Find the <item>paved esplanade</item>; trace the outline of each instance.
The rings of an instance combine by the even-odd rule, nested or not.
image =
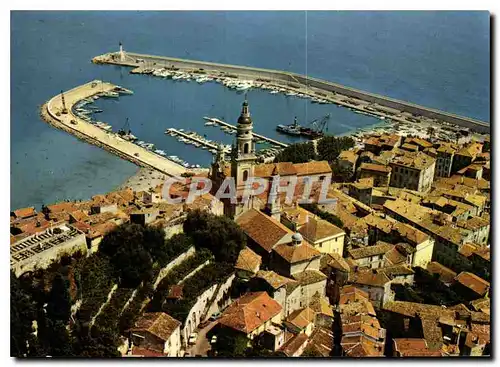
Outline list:
[[[133,143],[120,138],[117,134],[107,132],[80,118],[72,112],[72,108],[77,102],[95,95],[99,93],[113,90],[117,86],[97,80],[85,84],[77,87],[63,93],[65,102],[67,113],[63,115],[63,106],[61,93],[54,97],[42,106],[42,117],[49,123],[93,144],[101,147],[121,157],[141,166],[152,168],[170,176],[179,176],[187,170],[184,167]]]
[[[107,53],[93,58],[93,62],[112,64],[142,68],[149,68],[172,67],[182,70],[194,70],[198,71],[222,73],[226,75],[240,76],[247,79],[266,81],[272,84],[277,84],[285,88],[291,87],[294,91],[316,96],[353,109],[367,112],[364,107],[369,104],[374,104],[396,110],[401,113],[408,116],[397,116],[381,112],[370,111],[370,113],[397,121],[408,122],[407,117],[411,117],[411,114],[422,116],[428,119],[434,119],[461,126],[470,128],[479,132],[490,133],[490,125],[483,121],[422,106],[377,94],[359,90],[327,81],[289,72],[243,66],[216,63],[150,55],[122,51]],[[360,105],[349,104],[341,101],[347,97],[357,99]]]

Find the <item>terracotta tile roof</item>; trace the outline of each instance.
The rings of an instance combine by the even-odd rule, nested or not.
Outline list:
[[[449,144],[441,144],[437,150],[438,153],[453,154],[456,152],[456,148]]]
[[[362,163],[360,166],[360,170],[369,171],[373,171],[387,174],[388,173],[392,171],[391,167],[378,164],[366,163]]]
[[[396,247],[394,245],[381,241],[377,241],[376,245],[359,248],[354,249],[350,249],[348,252],[350,256],[354,259],[360,259],[385,254]]]
[[[53,204],[46,207],[49,213],[70,213],[75,210],[77,209],[74,203],[70,202],[61,202],[59,203]]]
[[[470,243],[465,243],[467,244],[462,245],[459,250],[458,253],[459,253],[465,257],[468,257],[472,255],[472,253],[478,249],[478,246],[474,244]]]
[[[321,267],[322,269],[328,266],[332,267],[332,268],[346,272],[349,272],[351,269],[349,265],[346,261],[340,254],[336,253],[328,253],[323,255],[321,259]]]
[[[230,305],[224,312],[219,322],[220,324],[248,334],[280,313],[282,309],[279,303],[274,300],[265,292],[254,292],[245,294]]]
[[[401,145],[401,149],[406,149],[410,151],[418,151],[419,147],[416,145],[408,143],[405,143]]]
[[[269,271],[259,270],[256,275],[256,277],[264,280],[275,290],[280,288],[281,287],[291,283],[295,284],[299,284],[296,280],[285,277],[280,275],[273,271]]]
[[[287,317],[286,321],[300,329],[304,329],[310,324],[314,324],[316,314],[310,307],[306,307],[301,309],[296,310]]]
[[[471,331],[478,337],[480,342],[487,343],[491,342],[491,335],[490,337],[491,332],[491,328],[490,324],[482,324],[472,323],[471,326]]]
[[[132,351],[131,357],[166,357],[168,356],[160,352],[154,350],[141,347],[133,346]]]
[[[302,285],[307,285],[316,283],[327,279],[326,275],[321,272],[317,270],[306,270],[299,273],[293,274],[292,277]]]
[[[405,152],[404,154],[394,157],[391,162],[391,165],[396,165],[405,167],[412,168],[419,170],[425,169],[431,166],[436,162],[435,158],[431,157],[426,154],[422,152]]]
[[[330,304],[327,298],[317,295],[313,295],[312,299],[309,305],[310,308],[316,313],[328,316],[333,317],[333,308]]]
[[[255,273],[254,272],[258,271],[262,261],[261,256],[258,255],[248,247],[244,247],[240,252],[235,266],[236,269],[244,270]]]
[[[457,222],[457,226],[467,229],[472,230],[477,230],[479,229],[490,225],[489,221],[477,216],[475,216],[465,221],[459,221]]]
[[[440,316],[446,316],[455,317],[455,311],[449,308],[444,308],[440,306],[427,304],[423,304],[411,302],[399,301],[391,301],[383,304],[383,309],[392,312],[404,315],[410,317],[415,317],[419,315],[426,317],[430,317],[437,318]]]
[[[490,248],[488,247],[480,249],[479,249],[474,252],[474,254],[489,262],[490,262]]]
[[[37,213],[34,207],[26,207],[28,208],[23,208],[15,210],[13,213],[16,218],[27,218],[36,215]]]
[[[96,196],[92,196],[92,206],[96,206],[98,207],[111,205],[112,203],[107,199],[105,195],[94,195]]]
[[[406,140],[405,138],[405,143],[409,143],[412,144],[417,145],[423,148],[430,148],[434,145],[428,141],[424,139],[418,138],[407,138]]]
[[[344,351],[344,356],[354,358],[371,357],[383,357],[384,346],[383,343],[373,341],[364,336],[356,336],[348,338],[343,337],[341,344]]]
[[[470,302],[470,303],[474,310],[479,311],[485,312],[485,310],[488,310],[489,311],[485,313],[489,313],[490,307],[490,299],[488,298],[480,298],[475,300]]]
[[[308,241],[313,242],[320,241],[327,238],[344,234],[346,233],[343,230],[327,221],[316,217],[311,217],[306,224],[299,229],[299,233],[301,233]]]
[[[441,281],[445,283],[451,283],[454,279],[456,277],[457,273],[435,261],[428,263],[426,270],[433,274],[438,274]]]
[[[358,156],[356,152],[352,150],[347,150],[343,151],[339,154],[338,159],[341,160],[349,161],[350,163],[355,164],[358,158]]]
[[[72,223],[72,226],[76,228],[84,233],[88,233],[91,229],[91,227],[89,224],[82,222],[76,222]]]
[[[343,334],[352,333],[362,333],[375,339],[378,339],[380,335],[379,328],[375,327],[368,323],[364,322],[360,320],[360,321],[351,322],[347,323],[343,323],[342,328]]]
[[[292,232],[282,224],[274,219],[255,209],[250,209],[236,218],[236,222],[249,237],[266,251],[270,253],[274,246],[282,240],[286,236],[291,237]]]
[[[482,144],[478,143],[473,143],[468,146],[461,149],[457,152],[457,155],[461,155],[474,158],[479,154],[482,152],[482,148],[483,148]]]
[[[373,306],[369,300],[369,295],[365,292],[355,287],[351,286],[344,286],[341,290],[339,303],[340,307],[340,311],[343,319],[354,316],[364,315],[373,316],[377,316]]]
[[[399,276],[403,276],[412,275],[415,273],[408,265],[404,264],[398,264],[400,265],[386,266],[388,267],[378,268],[377,271],[383,273],[392,279],[393,278]]]
[[[112,222],[105,222],[103,223],[102,223],[94,225],[91,226],[91,231],[98,233],[104,236],[105,235],[118,227],[118,225]]]
[[[298,206],[289,206],[283,207],[282,212],[282,216],[292,222],[297,224],[299,226],[306,224],[309,219],[309,218],[314,216],[312,213],[301,207],[297,205]]]
[[[304,239],[300,245],[295,245],[291,243],[287,243],[281,244],[275,246],[274,251],[282,258],[286,261],[291,264],[302,261],[310,260],[317,257],[321,256],[321,253],[308,243]]]
[[[304,333],[299,333],[283,345],[280,350],[282,352],[287,356],[290,357],[294,356],[304,345],[308,340],[308,336]]]
[[[306,351],[313,351],[318,353],[324,357],[329,357],[334,343],[334,339],[332,331],[328,329],[321,327],[316,327],[309,339],[309,342],[305,350]]]
[[[169,339],[172,334],[177,328],[181,326],[181,322],[173,318],[167,314],[163,312],[154,312],[150,313],[146,313],[139,318],[136,322],[134,327],[129,330],[134,333],[141,332],[148,332],[165,342]]]
[[[343,304],[349,302],[353,302],[362,299],[368,300],[370,298],[369,297],[368,293],[352,285],[347,285],[341,288],[341,290],[340,299],[339,304]]]
[[[305,163],[297,163],[293,165],[297,173],[297,176],[317,175],[320,174],[327,174],[332,172],[331,168],[327,161],[312,161]]]
[[[490,287],[490,283],[481,278],[474,274],[467,272],[462,272],[454,279],[458,282],[464,286],[470,289],[476,293],[480,296],[484,296]]]
[[[430,350],[440,350],[443,345],[443,335],[442,330],[437,321],[435,317],[431,317],[425,316],[427,317],[420,317],[424,339],[426,339],[428,346]]]
[[[81,210],[75,210],[70,214],[70,218],[72,217],[75,221],[84,222],[88,220],[89,218],[88,214]]]
[[[369,286],[384,287],[386,283],[390,282],[390,280],[383,272],[378,272],[374,273],[374,272],[370,270],[368,271],[359,271],[352,274],[352,278],[349,279],[349,282],[353,284],[359,284]]]
[[[425,339],[413,338],[393,338],[394,352],[398,352],[401,357],[439,357],[443,354],[439,351],[433,351],[429,350],[427,343]]]
[[[290,162],[278,162],[280,163],[260,164],[254,166],[254,175],[257,177],[270,178],[273,174],[273,172],[277,172],[278,175],[283,176],[296,175],[297,173],[296,169],[294,164]]]
[[[399,248],[394,247],[394,248],[385,253],[384,257],[389,264],[394,265],[398,264],[405,263],[407,259],[408,258],[397,249]]]

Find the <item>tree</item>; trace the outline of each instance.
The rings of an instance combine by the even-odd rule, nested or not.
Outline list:
[[[36,310],[35,303],[29,294],[22,289],[19,280],[11,270],[10,280],[11,282],[10,319],[10,328],[11,336],[10,340],[11,356],[16,357],[22,357],[28,354],[29,350],[26,342],[33,331],[32,324],[36,317]]]
[[[313,143],[311,142],[307,142],[303,143],[298,143],[290,145],[284,149],[276,156],[274,161],[277,162],[305,163],[316,159],[316,155]]]
[[[337,182],[349,182],[352,180],[354,172],[348,168],[340,164],[339,163],[338,159],[336,159],[336,160],[330,163],[330,165],[332,169],[332,179]]]
[[[344,228],[343,222],[342,222],[340,218],[333,214],[322,210],[318,207],[317,203],[313,203],[309,204],[301,204],[302,207],[308,211],[331,223],[340,228]]]
[[[222,329],[222,327],[217,334],[217,341],[214,346],[215,351],[217,352],[217,356],[221,357],[242,358],[247,356],[247,352],[249,340],[244,334],[238,333],[226,328]]]
[[[246,236],[239,226],[235,222],[224,216],[217,216],[204,211],[197,210],[189,212],[183,226],[184,232],[192,238],[196,247],[201,248],[206,248],[211,251],[217,261],[222,262],[226,262],[234,264],[240,251],[246,244]]]
[[[156,231],[140,225],[127,223],[120,226],[105,236],[101,242],[99,252],[108,256],[117,276],[119,276],[122,287],[133,288],[138,286],[142,281],[150,279],[152,275],[153,258],[148,249],[158,255],[160,252],[164,239],[159,239],[161,232]],[[151,242],[146,245],[146,240]]]
[[[342,137],[329,136],[325,136],[319,140],[317,144],[318,158],[320,160],[325,160],[329,162],[335,161],[343,150],[347,150],[355,146],[355,141],[350,137],[346,136]]]
[[[68,281],[59,273],[57,273],[53,281],[47,304],[47,317],[54,321],[59,320],[67,324],[71,313],[71,301],[69,292]]]
[[[64,322],[60,320],[55,320],[47,319],[47,325],[49,345],[49,355],[53,357],[71,357],[74,355],[71,340],[68,331]]]

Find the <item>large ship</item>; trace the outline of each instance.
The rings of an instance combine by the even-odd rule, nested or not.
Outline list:
[[[276,128],[277,131],[285,134],[297,136],[303,136],[310,139],[315,139],[323,137],[325,128],[328,131],[327,122],[330,117],[329,113],[320,120],[316,119],[307,124],[312,127],[302,126],[297,122],[297,117],[294,118],[294,123],[287,125],[278,125]]]
[[[294,122],[293,124],[287,125],[277,125],[276,130],[283,133],[290,135],[300,136],[301,134],[300,127],[297,122],[297,118],[295,116]]]

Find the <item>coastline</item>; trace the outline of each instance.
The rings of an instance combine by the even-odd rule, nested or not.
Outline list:
[[[156,187],[167,179],[167,175],[153,169],[143,167],[139,167],[136,173],[128,178],[126,181],[116,188],[116,190],[120,190],[124,189],[128,187],[137,192],[142,191],[147,191]]]

